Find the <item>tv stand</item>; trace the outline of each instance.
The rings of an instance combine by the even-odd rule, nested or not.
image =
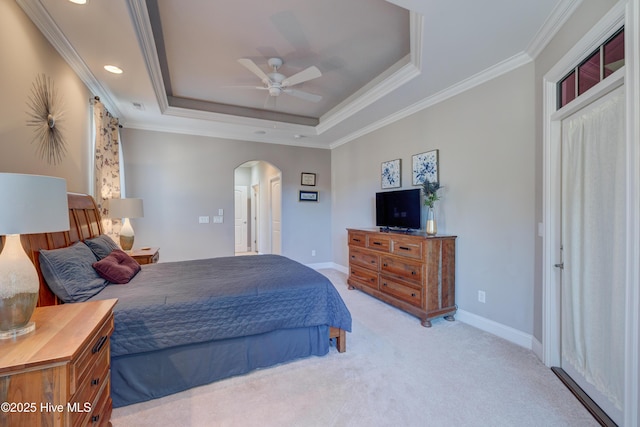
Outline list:
[[[409,234],[384,232],[377,229],[348,229],[349,261],[349,274],[348,281],[349,289],[358,289],[389,304],[420,318],[423,326],[431,327],[431,319],[444,316],[446,320],[453,321],[456,310],[455,299],[455,244],[456,236],[428,236],[424,233],[415,233]]]

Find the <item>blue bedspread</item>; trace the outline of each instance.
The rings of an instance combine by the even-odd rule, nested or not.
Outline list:
[[[187,344],[259,334],[281,329],[326,325],[351,331],[351,316],[338,292],[326,277],[310,268],[285,257],[274,255],[227,257],[146,265],[127,285],[109,285],[91,300],[119,298],[115,308],[115,329],[111,339],[112,356],[140,353]]]

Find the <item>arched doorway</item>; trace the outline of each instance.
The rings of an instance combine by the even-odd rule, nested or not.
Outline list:
[[[235,255],[272,254],[280,254],[281,242],[281,184],[281,170],[268,162],[260,160],[254,160],[239,165],[234,172],[234,225],[235,247]]]

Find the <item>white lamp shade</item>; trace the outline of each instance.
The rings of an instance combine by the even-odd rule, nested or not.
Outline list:
[[[0,235],[19,234],[28,234],[63,231],[69,230],[69,223],[66,181],[61,178],[33,175],[5,173],[0,173]]]
[[[144,216],[142,199],[136,198],[121,198],[119,199],[110,199],[108,207],[110,218],[139,218]]]

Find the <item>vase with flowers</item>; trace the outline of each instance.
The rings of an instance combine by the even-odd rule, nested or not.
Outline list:
[[[435,217],[434,207],[434,203],[440,199],[440,196],[438,195],[438,191],[441,187],[438,181],[433,181],[424,180],[422,188],[424,195],[424,203],[427,208],[426,230],[425,230],[428,235],[437,235],[437,225]]]

